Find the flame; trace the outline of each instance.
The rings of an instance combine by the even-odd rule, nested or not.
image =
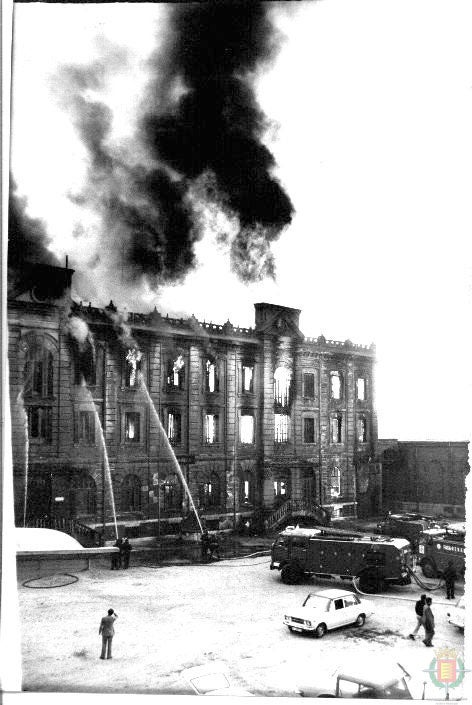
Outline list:
[[[126,356],[126,360],[131,367],[130,380],[130,386],[134,386],[138,370],[138,364],[142,357],[142,353],[139,349],[135,348],[130,348]]]

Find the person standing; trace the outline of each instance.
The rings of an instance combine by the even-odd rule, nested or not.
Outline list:
[[[423,617],[424,609],[426,602],[426,594],[422,594],[420,598],[415,605],[415,611],[417,619],[417,623],[415,629],[409,635],[410,639],[414,640],[416,635],[423,624]]]
[[[453,561],[449,560],[446,568],[443,573],[443,576],[445,580],[446,594],[446,599],[454,599],[455,595],[455,580],[457,579],[457,575],[454,566]]]
[[[119,569],[121,567],[122,547],[122,539],[118,538],[114,544],[114,548],[115,547],[119,549],[119,553],[113,553],[111,559],[111,570]]]
[[[112,659],[112,641],[115,633],[114,628],[114,622],[118,616],[111,607],[107,615],[101,619],[99,630],[99,633],[102,637],[102,649],[100,659]]]
[[[210,540],[208,530],[204,529],[201,535],[201,557],[203,562],[206,562],[208,559],[208,555],[210,547]]]
[[[435,622],[433,613],[431,607],[432,601],[432,597],[427,597],[425,607],[423,613],[423,618],[425,633],[425,638],[422,642],[428,647],[433,647],[432,641],[435,631]]]
[[[125,569],[129,568],[130,556],[130,552],[131,554],[132,547],[127,537],[126,536],[121,547],[123,563],[123,568]]]

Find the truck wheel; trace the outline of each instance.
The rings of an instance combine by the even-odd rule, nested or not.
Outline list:
[[[365,621],[365,615],[363,614],[359,614],[355,622],[355,626],[360,627],[364,625]]]
[[[326,633],[327,629],[325,624],[321,622],[316,628],[314,633],[316,637],[317,638],[322,638]]]
[[[437,577],[437,571],[433,562],[429,559],[423,559],[420,565],[422,570],[423,575],[428,578],[433,578]]]
[[[301,578],[301,572],[296,566],[288,564],[282,568],[281,575],[282,582],[286,584],[295,584],[299,582]]]
[[[383,587],[383,581],[378,575],[376,571],[369,570],[360,575],[360,587],[361,591],[370,594],[381,592]]]

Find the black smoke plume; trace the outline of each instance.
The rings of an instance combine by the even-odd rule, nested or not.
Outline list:
[[[206,2],[174,5],[170,15],[170,26],[166,46],[155,57],[156,80],[147,97],[154,105],[143,118],[143,135],[158,160],[164,162],[187,179],[196,179],[209,172],[213,186],[216,181],[218,205],[226,207],[239,219],[239,229],[230,249],[234,268],[243,279],[252,280],[274,272],[269,245],[291,221],[293,210],[290,200],[273,174],[275,163],[274,157],[262,141],[268,123],[256,100],[252,82],[257,71],[273,59],[279,40],[270,20],[268,3],[246,0],[238,2]],[[254,259],[267,265],[254,267]],[[209,192],[206,196],[210,202],[216,195]]]
[[[18,196],[16,183],[10,175],[9,207],[8,220],[8,286],[9,292],[14,292],[25,272],[33,264],[42,264],[59,265],[58,260],[48,248],[51,239],[48,235],[44,224],[41,220],[32,218],[26,214],[27,200]]]
[[[258,72],[273,59],[279,40],[270,20],[269,5],[247,0],[243,2],[201,2],[169,6],[165,38],[148,64],[151,75],[134,141],[128,144],[113,144],[113,113],[98,97],[115,70],[119,72],[127,58],[123,50],[104,45],[103,58],[86,67],[65,66],[58,77],[57,96],[68,109],[89,156],[88,185],[82,192],[71,197],[75,202],[99,212],[101,220],[101,242],[88,263],[89,268],[104,268],[132,284],[145,279],[151,287],[181,281],[195,265],[195,243],[203,236],[206,212],[224,211],[231,223],[230,234],[218,233],[219,239],[227,242],[233,268],[243,281],[253,281],[275,273],[270,244],[291,221],[293,206],[273,173],[276,165],[274,157],[262,141],[269,124],[256,100],[253,84]]]

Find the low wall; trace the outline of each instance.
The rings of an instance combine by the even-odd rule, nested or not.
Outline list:
[[[85,548],[79,551],[69,550],[33,551],[18,551],[16,563],[17,567],[17,579],[22,581],[33,578],[49,576],[58,573],[71,573],[78,572],[89,569],[90,565],[90,561],[106,558],[111,559],[111,554],[118,553],[118,549],[113,547],[104,547],[100,548]]]
[[[447,517],[462,519],[465,517],[465,513],[464,506],[460,505],[455,505],[435,503],[421,503],[417,504],[416,502],[396,502],[394,511],[420,513],[427,515],[437,516],[439,515]]]

